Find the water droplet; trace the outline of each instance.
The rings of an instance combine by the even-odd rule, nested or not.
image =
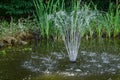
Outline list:
[[[83,70],[77,69],[74,70],[77,72],[79,72]]]

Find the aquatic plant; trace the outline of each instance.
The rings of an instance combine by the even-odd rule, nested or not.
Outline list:
[[[98,26],[97,24],[98,27],[96,29],[97,34],[100,38],[103,34],[107,36],[105,37],[111,38],[113,34],[113,37],[115,37],[119,35],[119,29],[120,31],[119,22],[120,22],[119,15],[120,13],[118,9],[119,7],[116,9],[116,13],[113,9],[113,4],[112,6],[111,4],[108,12],[101,12],[101,15],[99,15],[97,20],[98,22],[97,21]]]
[[[64,0],[60,1],[61,0],[54,1],[56,0],[49,0],[46,4],[42,1],[44,0],[34,0],[34,3],[36,11],[36,17],[38,25],[40,28],[41,33],[43,37],[45,37],[49,38],[49,36],[55,37],[57,37],[55,36],[60,37],[61,32],[59,33],[58,34],[58,29],[55,28],[52,21],[50,20],[51,16],[51,14],[55,14],[61,11],[65,12],[65,14],[69,15],[73,12],[75,11],[75,12],[82,8],[87,9],[85,10],[89,9],[88,15],[89,13],[92,14],[89,12],[95,13],[96,17],[93,21],[93,18],[89,25],[87,25],[84,29],[81,34],[82,36],[82,37],[87,35],[89,37],[90,35],[90,38],[94,37],[95,35],[99,37],[100,38],[104,36],[102,35],[106,35],[103,37],[107,37],[109,38],[113,35],[115,37],[119,35],[120,31],[119,22],[120,22],[119,17],[119,12],[120,14],[119,8],[119,4],[115,11],[113,8],[113,5],[110,5],[110,7],[108,11],[109,12],[99,11],[98,12],[96,5],[91,3],[87,5],[85,4],[79,5],[82,3],[79,1],[72,1],[72,4],[70,4],[70,8],[69,9],[71,10],[68,10],[68,6],[66,9],[66,4]],[[90,10],[90,8],[92,4],[93,11],[91,8]],[[75,14],[74,17],[77,17]]]
[[[40,28],[41,33],[43,37],[47,36],[48,39],[50,35],[50,33],[52,33],[50,29],[51,29],[51,26],[52,28],[52,29],[55,27],[52,27],[53,26],[51,21],[49,20],[49,16],[48,15],[53,13],[57,11],[57,9],[60,10],[58,9],[63,9],[63,1],[61,5],[60,3],[60,0],[55,1],[53,0],[49,0],[45,5],[44,0],[35,0],[33,1],[35,6],[36,12],[36,16],[38,25]]]
[[[105,27],[106,34],[108,37],[109,39],[111,36],[111,35],[113,28],[112,23],[110,19],[110,17],[108,13],[106,13],[103,20],[104,24],[103,26]]]
[[[108,13],[110,18],[111,23],[113,28],[113,37],[115,37],[119,35],[120,31],[120,25],[119,27],[120,23],[120,15],[119,17],[120,13],[120,10],[119,12],[120,6],[119,4],[116,9],[115,11],[113,8],[114,5],[112,4],[110,4],[110,8]]]
[[[114,24],[114,34],[113,32],[114,36],[115,38],[120,32],[120,25],[119,27],[120,23],[120,9],[119,11],[120,8],[120,4],[116,10],[116,13],[113,20]]]

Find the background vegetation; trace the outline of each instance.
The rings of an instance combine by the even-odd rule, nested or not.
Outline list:
[[[9,31],[10,33],[14,33],[15,29],[17,32],[18,28],[24,25],[24,28],[22,28],[22,30],[28,28],[27,30],[31,28],[32,26],[27,25],[30,24],[28,23],[35,24],[34,26],[38,26],[33,28],[35,28],[40,30],[40,34],[45,38],[49,38],[54,37],[54,38],[58,37],[59,34],[57,29],[53,26],[51,21],[48,21],[47,16],[47,15],[51,14],[60,10],[64,10],[71,11],[75,2],[77,2],[77,0],[1,0],[0,3],[0,28],[1,32],[0,33],[5,35],[7,35],[3,33],[7,33],[4,31]],[[88,38],[97,37],[102,38],[100,37],[105,37],[109,38],[114,37],[119,37],[120,33],[120,9],[119,0],[82,0],[81,5],[87,4],[91,9],[99,11],[102,15],[103,16],[98,16],[98,19],[92,22],[90,26],[86,28],[85,32],[84,33],[84,37]],[[27,19],[22,22],[18,21],[22,18],[23,18]],[[30,17],[28,16],[33,17],[28,20],[27,18]],[[23,25],[18,25],[21,23]],[[14,22],[14,25],[10,25],[13,24]],[[24,24],[23,23],[24,21]]]
[[[1,0],[0,3],[0,17],[5,18],[3,17],[10,18],[10,16],[15,17],[19,17],[17,18],[22,17],[27,17],[28,15],[32,15],[34,10],[33,6],[34,7],[32,0]]]
[[[18,16],[16,17],[20,16],[25,17],[23,16],[27,17],[29,15],[33,15],[33,13],[35,10],[33,2],[35,0],[1,0],[0,3],[0,17],[7,17],[11,16],[15,17]],[[118,5],[118,3],[120,1],[117,0],[82,0],[82,3],[91,3],[91,2],[95,5],[97,5],[97,8],[100,10],[107,11],[109,8],[109,4],[112,3]],[[67,8],[68,7],[69,9],[70,5],[72,5],[72,1],[78,1],[76,0],[65,0],[65,4]],[[41,0],[42,2],[46,4],[49,0]],[[63,0],[59,0],[61,1]],[[117,1],[118,1],[117,3],[116,1]]]

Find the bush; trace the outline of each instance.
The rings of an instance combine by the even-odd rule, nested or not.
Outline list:
[[[0,11],[1,15],[0,16],[4,17],[7,16],[7,17],[10,16],[18,16],[16,17],[20,16],[24,16],[22,15],[27,16],[29,15],[27,14],[31,15],[33,12],[33,7],[34,9],[32,0],[1,0],[0,3]]]

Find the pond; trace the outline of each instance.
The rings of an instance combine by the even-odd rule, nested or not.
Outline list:
[[[17,45],[13,47],[9,47],[4,49],[7,54],[5,55],[0,55],[0,80],[120,80],[120,40],[112,40],[103,39],[99,40],[92,40],[86,41],[88,40],[82,40],[81,42],[79,51],[76,63],[71,63],[69,60],[69,58],[65,47],[62,41],[33,41],[31,42],[27,45],[23,46]]]

